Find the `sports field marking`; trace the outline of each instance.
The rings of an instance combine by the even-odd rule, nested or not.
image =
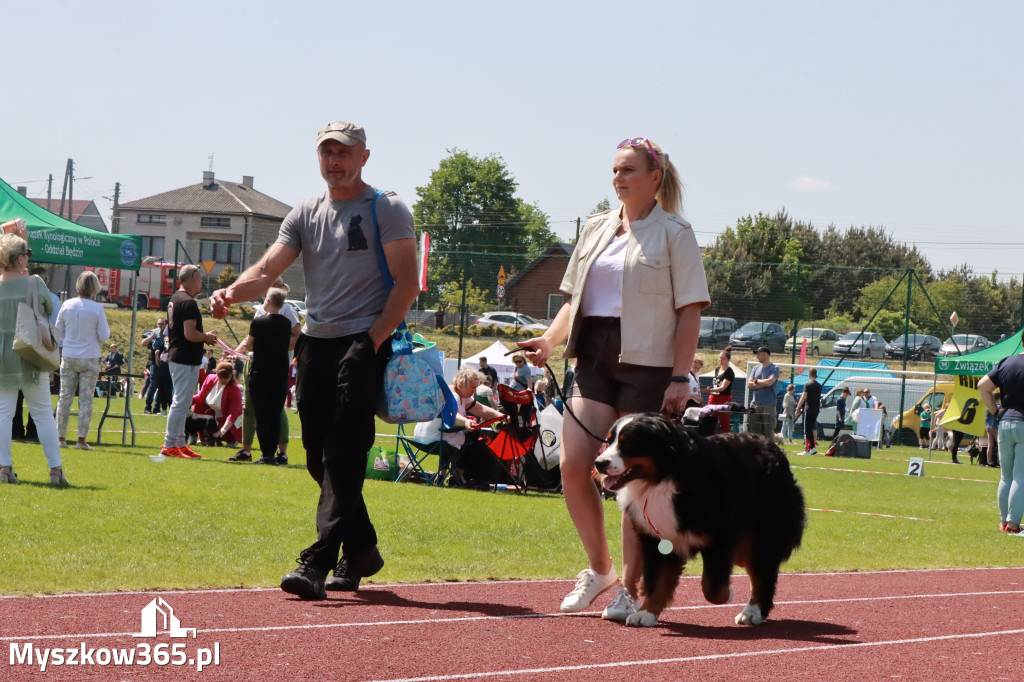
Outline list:
[[[811,511],[833,513],[840,513],[861,515],[886,518],[902,519],[920,521],[933,521],[933,519],[905,516],[855,511],[839,510],[828,509],[806,508],[807,511]]]
[[[113,596],[205,594],[263,592],[281,591],[279,587],[268,586],[245,588],[214,588],[183,590],[145,590],[106,592],[72,592],[56,594],[26,595],[0,595],[0,600],[25,599],[91,598]],[[533,584],[556,583],[571,584],[577,581],[573,578],[557,578],[553,579],[530,579],[446,581],[409,583],[371,583],[360,586],[360,590],[392,590],[398,588],[431,588],[446,587],[451,588],[513,584]],[[980,566],[976,567],[955,567],[912,569],[892,569],[801,573],[779,573],[788,578],[828,576],[853,576],[864,577],[883,574],[992,571],[1009,570],[1022,570],[1019,566]],[[681,580],[700,580],[701,576],[697,574],[681,575]]]
[[[791,466],[792,469],[807,469],[844,472],[874,474],[897,476],[907,476],[907,473],[850,469],[830,467],[796,466]],[[954,477],[936,476],[928,476],[927,478],[933,479],[962,481],[988,483],[996,483],[999,481],[984,479],[974,479]]]
[[[331,623],[214,628],[198,628],[197,633],[205,634],[318,630],[344,628],[375,628],[405,625],[432,625],[437,624],[532,619],[592,617],[601,610],[591,610],[572,614],[558,612],[535,614],[515,614],[504,616],[468,616],[456,617]],[[1023,590],[1004,590],[958,593],[946,593],[878,596],[782,601],[775,602],[776,607],[784,605],[810,605],[919,599],[946,599],[960,597],[1024,594]],[[8,635],[0,636],[0,641],[48,640],[123,637],[133,636],[133,632],[110,632],[106,633],[68,633],[44,635],[40,634],[12,636]],[[728,603],[719,605],[710,604],[670,607],[666,611],[689,611],[719,609],[735,609],[737,604]]]
[[[1024,629],[936,636],[883,641],[824,645],[721,654],[647,660],[627,661],[514,670],[490,671],[409,678],[393,678],[377,680],[372,682],[418,682],[441,681],[502,676],[540,674],[667,664],[735,659],[751,657],[869,647],[894,646],[1008,635],[1016,635],[1024,633]]]

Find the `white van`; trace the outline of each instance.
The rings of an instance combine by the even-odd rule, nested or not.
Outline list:
[[[823,433],[825,438],[830,439],[835,436],[836,406],[844,386],[850,389],[850,395],[847,399],[847,410],[849,410],[858,389],[869,389],[874,397],[885,406],[890,419],[899,414],[900,408],[900,394],[904,379],[897,377],[869,376],[853,376],[843,380],[822,397],[818,420],[820,433]],[[933,381],[918,379],[905,379],[906,393],[903,401],[904,409],[910,408],[934,387]],[[819,368],[819,375],[824,371]]]

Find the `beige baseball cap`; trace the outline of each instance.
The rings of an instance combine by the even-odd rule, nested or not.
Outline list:
[[[357,143],[365,144],[366,140],[365,132],[363,128],[354,124],[344,121],[334,121],[319,129],[316,144],[318,148],[326,139],[332,139],[346,145],[353,145]]]

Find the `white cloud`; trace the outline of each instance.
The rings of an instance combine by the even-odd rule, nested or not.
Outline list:
[[[801,192],[822,192],[832,189],[832,184],[828,181],[805,176],[799,176],[788,183],[788,188]]]

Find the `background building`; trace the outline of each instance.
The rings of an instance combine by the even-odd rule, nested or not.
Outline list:
[[[253,176],[243,176],[241,183],[217,180],[212,171],[203,171],[202,182],[159,194],[123,203],[116,209],[114,224],[118,232],[142,235],[142,255],[160,260],[192,262],[200,266],[202,261],[215,262],[208,279],[213,280],[229,265],[238,273],[256,262],[276,239],[282,221],[292,207],[254,189]],[[300,258],[283,273],[285,280],[291,288],[290,298],[304,298],[305,292]]]

